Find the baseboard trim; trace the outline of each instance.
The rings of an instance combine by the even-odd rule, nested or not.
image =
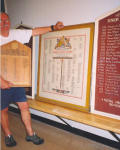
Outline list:
[[[82,136],[86,138],[90,139],[103,144],[114,148],[120,149],[120,143],[106,138],[98,136],[99,135],[95,135],[91,133],[85,131],[72,127],[72,128],[64,124],[59,123],[55,121],[48,119],[32,114],[31,113],[31,117],[36,120],[40,121],[55,127],[62,129],[77,135]],[[9,107],[9,111],[16,112],[14,113],[19,113],[20,115],[20,110],[11,106]]]

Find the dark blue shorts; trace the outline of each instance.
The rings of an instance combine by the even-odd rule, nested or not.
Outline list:
[[[15,87],[8,89],[3,89],[5,90],[1,89],[1,110],[2,110],[8,107],[10,103],[19,102],[25,102],[27,100],[25,92],[25,89],[21,87]]]

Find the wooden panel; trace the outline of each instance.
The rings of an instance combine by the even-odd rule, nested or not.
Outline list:
[[[96,19],[95,24],[96,31],[95,34],[93,60],[93,65],[92,84],[92,96],[91,101],[92,105],[91,111],[94,113],[105,116],[118,119],[120,120],[120,7],[116,8],[118,9],[112,10],[112,11],[105,14]]]
[[[30,106],[30,108],[31,108],[48,113],[54,115],[60,116],[64,118],[65,118],[82,123],[88,125],[102,129],[107,130],[120,134],[120,121],[116,119],[112,119],[107,117],[102,116],[89,113],[85,112],[81,112],[76,110],[70,109],[63,107],[48,103],[38,101],[34,99],[34,100],[29,99],[28,101]]]
[[[28,47],[16,41],[11,41],[13,42],[10,42],[1,46],[0,48],[1,58],[1,74],[3,77],[5,79],[13,83],[13,87],[31,86],[31,49]]]

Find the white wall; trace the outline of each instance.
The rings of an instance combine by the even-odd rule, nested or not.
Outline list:
[[[119,6],[120,4],[120,0],[7,0],[8,12],[11,18],[12,27],[13,27],[17,24],[19,24],[22,20],[24,24],[27,24],[34,27],[37,26],[46,26],[51,24],[55,24],[57,20],[59,20],[63,21],[65,25],[80,24],[80,23],[93,22],[95,21],[95,18]]]
[[[95,22],[95,19],[100,16],[107,12],[108,12],[117,7],[120,6],[120,0],[6,0],[8,13],[11,19],[11,26],[12,28],[21,23],[22,20],[23,24],[24,24],[35,27],[38,26],[47,26],[53,24],[55,24],[58,20],[64,22],[64,25],[69,25],[85,23],[90,22]],[[84,125],[70,120],[64,119],[72,126],[104,137],[105,136],[109,139],[116,140],[106,131],[102,130],[85,125]],[[42,116],[43,117],[60,122],[56,117],[48,114],[44,113],[31,109],[30,108],[31,113]],[[38,52],[38,47],[36,50],[36,61],[38,58],[37,59]],[[38,37],[37,39],[37,46],[38,44]],[[36,73],[37,71],[37,64],[36,66]],[[36,79],[37,81],[37,76]]]

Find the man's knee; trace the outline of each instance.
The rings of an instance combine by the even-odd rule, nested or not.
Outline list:
[[[23,111],[29,110],[29,106],[27,102],[19,102],[18,105],[20,110]]]
[[[4,120],[5,120],[7,116],[8,118],[8,107],[2,110],[1,109],[1,114],[0,125],[3,121]]]
[[[1,114],[4,113],[8,112],[8,107],[6,108],[1,110]]]

